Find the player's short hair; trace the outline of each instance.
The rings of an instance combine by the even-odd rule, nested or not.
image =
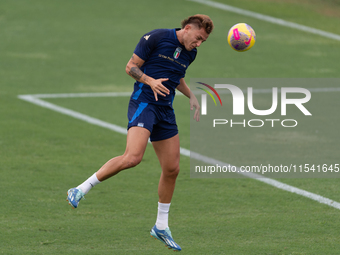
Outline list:
[[[209,35],[212,31],[214,27],[213,22],[210,18],[209,16],[201,14],[197,14],[192,16],[191,16],[181,22],[182,28],[183,29],[186,25],[191,24],[197,25],[199,29],[204,28],[205,32]]]

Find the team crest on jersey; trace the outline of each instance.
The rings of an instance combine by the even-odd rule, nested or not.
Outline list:
[[[175,59],[178,59],[182,50],[182,48],[181,47],[177,47],[175,51],[173,56],[174,56]]]

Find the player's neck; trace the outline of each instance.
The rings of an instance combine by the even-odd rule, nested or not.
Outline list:
[[[183,45],[184,45],[183,38],[183,34],[184,30],[182,29],[177,31],[176,30],[176,35],[179,42]]]

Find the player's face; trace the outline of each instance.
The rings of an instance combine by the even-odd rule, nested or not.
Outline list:
[[[189,51],[190,51],[195,48],[200,46],[204,41],[206,41],[209,35],[205,32],[204,28],[198,29],[198,27],[190,24],[185,27],[185,33],[183,37],[183,40],[185,48]]]

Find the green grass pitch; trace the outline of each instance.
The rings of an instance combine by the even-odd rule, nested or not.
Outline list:
[[[188,70],[186,78],[187,82],[192,78],[263,78],[339,78],[339,41],[277,25],[189,1],[128,0],[124,1],[84,1],[2,0],[0,6],[0,104],[0,190],[1,194],[0,225],[0,254],[171,254],[160,242],[149,237],[149,231],[155,222],[157,210],[157,190],[160,168],[152,147],[148,146],[143,162],[135,168],[124,172],[94,188],[75,211],[66,202],[66,192],[89,176],[110,158],[124,152],[126,137],[122,135],[19,100],[17,95],[47,93],[126,92],[132,90],[133,79],[125,74],[125,67],[140,37],[152,28],[177,28],[184,17],[198,13],[208,14],[215,22],[215,31],[199,49],[197,59]],[[183,156],[181,160],[181,170],[171,208],[169,223],[175,240],[181,245],[183,254],[339,254],[339,248],[340,211],[307,198],[284,191],[251,179],[192,179],[189,172],[190,160]],[[340,34],[340,4],[331,0],[294,1],[262,0],[219,0],[219,2],[334,33]],[[48,99],[47,101],[120,126],[126,126],[127,97],[115,98],[86,98]],[[339,92],[317,95],[311,106],[314,110],[325,105],[330,111],[322,119],[328,123],[330,131],[324,141],[317,142],[299,137],[293,143],[294,147],[323,146],[334,153],[338,150],[339,103],[337,99]],[[227,30],[239,21],[248,23],[256,30],[257,40],[251,51],[243,53],[234,52],[226,42]],[[338,179],[284,179],[283,182],[340,202]],[[189,131],[189,104],[185,97],[176,97],[175,105],[182,147],[190,149]],[[231,154],[230,163],[238,164],[238,157]],[[260,136],[251,141],[262,143]]]

